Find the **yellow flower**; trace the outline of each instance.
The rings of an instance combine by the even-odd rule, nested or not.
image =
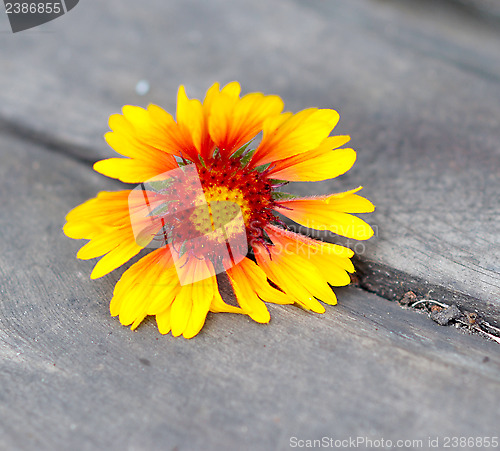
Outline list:
[[[373,232],[370,226],[352,214],[374,211],[372,203],[357,194],[361,187],[342,193],[310,198],[297,198],[277,190],[288,181],[318,181],[333,178],[349,170],[357,159],[354,149],[340,148],[350,140],[348,136],[329,136],[340,118],[335,110],[310,108],[295,114],[282,112],[284,104],[279,97],[253,93],[240,97],[240,84],[233,82],[222,88],[216,83],[209,89],[203,102],[188,98],[182,85],[178,90],[176,119],[155,104],[146,108],[124,105],[122,113],[111,116],[109,122],[112,131],[105,135],[109,146],[126,158],[112,158],[97,162],[93,168],[102,174],[129,183],[141,184],[134,190],[103,192],[68,213],[64,231],[70,238],[91,240],[76,254],[81,259],[101,258],[92,271],[91,278],[101,277],[122,265],[146,247],[157,247],[125,271],[115,288],[110,308],[112,316],[119,316],[120,322],[135,329],[147,315],[155,315],[160,333],[191,338],[201,330],[208,312],[229,312],[247,314],[257,322],[268,323],[270,316],[265,303],[295,304],[318,313],[326,311],[321,302],[333,305],[337,301],[331,286],[349,285],[353,252],[348,248],[315,240],[289,231],[277,216],[278,212],[299,224],[319,230],[330,230],[340,235],[360,240],[369,239]],[[220,296],[216,275],[225,271],[240,306],[227,305]],[[253,150],[251,142],[260,140]]]

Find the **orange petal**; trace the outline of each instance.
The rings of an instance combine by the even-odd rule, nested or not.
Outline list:
[[[344,144],[350,139],[346,136],[337,136],[327,138],[322,142],[318,148],[295,156],[274,162],[271,167],[269,173],[269,177],[291,181],[319,181],[334,178],[348,171],[352,166],[356,159],[356,152],[352,149],[334,149]]]
[[[116,114],[111,116],[109,122],[110,128],[114,131],[106,133],[105,138],[108,143],[114,150],[131,159],[111,159],[98,162],[94,165],[94,169],[104,175],[129,183],[143,182],[157,175],[178,167],[173,155],[179,155],[178,137],[172,136],[176,134],[177,126],[170,115],[159,107],[152,106],[147,110],[139,107],[129,106],[123,106],[123,115]]]
[[[199,143],[197,143],[197,148],[200,155],[205,161],[212,156],[215,148],[215,145],[209,133],[209,119],[215,99],[220,95],[220,87],[219,83],[214,83],[207,91],[202,105],[203,121],[201,128],[201,133]]]
[[[170,114],[169,114],[159,107],[153,104],[148,106],[148,111],[152,119],[163,125],[160,130],[160,134],[154,136],[155,139],[154,144],[160,149],[170,154],[183,157],[194,161],[198,161],[198,152],[194,143],[191,128],[184,123],[179,124],[174,121]]]
[[[280,246],[284,252],[297,254],[307,258],[312,255],[323,254],[329,255],[343,259],[349,260],[354,254],[352,250],[346,247],[337,244],[320,241],[273,225],[269,225],[264,229],[275,245]]]
[[[228,157],[240,147],[255,137],[261,131],[264,120],[268,117],[278,115],[282,110],[284,105],[281,99],[277,96],[265,96],[260,93],[254,93],[248,94],[240,99],[231,95],[227,94],[223,91],[213,102],[211,114],[209,120],[209,131],[212,138],[218,147],[222,155]]]
[[[299,255],[292,253],[283,252],[274,246],[265,247],[259,244],[254,244],[253,248],[258,265],[264,270],[267,275],[275,284],[289,295],[293,297],[296,302],[303,307],[318,313],[323,313],[326,309],[314,298],[318,298],[329,304],[336,304],[336,299],[335,295],[329,286],[326,280],[312,263]]]
[[[109,125],[112,131],[104,135],[107,141],[118,153],[131,158],[144,159],[153,158],[159,150],[174,155],[178,155],[177,143],[178,137],[175,137],[177,126],[171,115],[159,107],[154,105],[150,105],[147,110],[143,108],[135,106],[125,105],[122,109],[122,115],[118,114],[112,115],[109,119]]]
[[[274,118],[270,118],[263,122],[263,138],[251,160],[251,165],[255,167],[264,164],[290,157],[309,151],[318,147],[324,139],[326,139],[339,120],[339,115],[335,110],[310,108],[302,111],[291,116],[286,116],[284,122],[280,123],[279,119]]]
[[[311,262],[328,283],[335,286],[341,286],[348,285],[351,281],[348,272],[354,272],[354,267],[349,257],[353,255],[353,251],[345,247],[330,243],[326,243],[288,231],[272,225],[266,227],[266,232],[275,246],[276,252],[284,252],[287,254],[297,254]]]
[[[200,151],[203,138],[202,134],[204,130],[204,123],[205,119],[202,104],[198,99],[189,99],[186,94],[184,86],[181,85],[178,91],[176,117],[177,123],[180,131],[186,144],[183,149],[185,155],[194,161],[198,161],[198,155]]]

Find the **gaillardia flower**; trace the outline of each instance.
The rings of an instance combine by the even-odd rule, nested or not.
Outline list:
[[[216,83],[209,89],[203,102],[188,98],[182,85],[178,92],[176,118],[154,104],[145,109],[134,106],[124,106],[121,114],[111,115],[106,140],[113,149],[126,158],[112,158],[97,162],[93,169],[104,175],[138,185],[136,189],[102,193],[69,212],[64,231],[70,238],[91,240],[76,254],[81,259],[101,258],[92,271],[91,278],[102,277],[125,263],[145,248],[154,248],[125,271],[116,285],[110,307],[112,316],[119,316],[120,322],[135,329],[147,315],[155,315],[160,333],[191,338],[201,330],[209,311],[242,313],[261,323],[267,323],[271,318],[265,303],[295,304],[318,313],[325,312],[324,304],[336,305],[336,297],[330,286],[348,285],[354,268],[350,259],[354,253],[346,247],[316,240],[290,231],[280,218],[278,213],[301,225],[359,240],[369,239],[374,234],[370,226],[352,213],[373,212],[373,204],[357,194],[361,187],[342,193],[299,199],[280,190],[288,182],[319,181],[336,177],[350,170],[356,159],[355,150],[341,147],[349,141],[349,136],[329,136],[340,118],[335,110],[311,108],[296,113],[282,112],[284,105],[279,97],[254,92],[240,97],[240,85],[234,81],[222,88]],[[223,300],[219,292],[220,277],[228,277],[238,305],[230,305]]]

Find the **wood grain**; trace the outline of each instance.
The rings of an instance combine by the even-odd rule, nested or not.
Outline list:
[[[260,90],[281,95],[291,111],[314,105],[337,108],[343,116],[337,131],[352,134],[359,161],[351,173],[331,183],[302,186],[302,192],[315,193],[346,189],[361,185],[379,209],[369,220],[377,228],[378,236],[360,249],[362,263],[371,270],[366,273],[366,286],[373,286],[387,268],[395,268],[387,283],[403,272],[408,280],[421,280],[442,290],[439,296],[457,299],[467,308],[477,309],[495,322],[500,312],[499,213],[498,197],[500,178],[499,130],[500,104],[500,31],[494,26],[442,2],[321,2],[292,2],[277,0],[270,9],[265,2],[215,0],[209,4],[193,1],[179,2],[109,2],[102,4],[82,3],[67,16],[35,30],[10,36],[4,33],[0,56],[5,63],[0,78],[4,88],[0,94],[0,121],[16,133],[87,162],[112,154],[102,139],[108,116],[128,103],[145,105],[153,100],[173,112],[177,85],[185,83],[190,94],[200,97],[213,81],[241,80],[245,91]],[[148,79],[152,89],[145,97],[136,94],[134,88],[140,79]],[[402,287],[422,291],[426,288],[409,283]]]
[[[318,316],[292,307],[271,306],[272,323],[261,326],[244,317],[228,314],[210,315],[203,331],[192,341],[160,335],[149,319],[134,333],[109,316],[108,303],[122,269],[94,282],[88,278],[94,262],[74,258],[81,244],[65,237],[61,230],[66,212],[101,190],[121,190],[122,186],[91,171],[91,161],[112,154],[103,141],[107,118],[124,104],[159,103],[173,112],[177,85],[185,83],[190,94],[200,97],[213,81],[241,80],[245,91],[257,90],[280,94],[291,111],[311,106],[334,107],[342,113],[338,133],[350,133],[359,158],[352,172],[334,181],[295,188],[303,193],[342,191],[362,184],[378,209],[368,220],[377,228],[377,236],[357,249],[363,286],[393,299],[409,287],[424,295],[454,302],[497,319],[500,307],[499,204],[500,33],[496,27],[442,2],[309,1],[228,1],[140,2],[110,0],[105,3],[81,2],[71,13],[40,28],[11,36],[1,13],[0,140],[0,450],[184,450],[289,450],[290,438],[307,439],[363,437],[374,439],[423,439],[450,436],[498,436],[498,398],[500,394],[500,360],[498,344],[433,323],[427,317],[354,287],[337,290],[339,305]],[[141,78],[150,81],[151,92],[139,97],[133,89]]]
[[[253,450],[288,449],[291,436],[306,439],[358,436],[391,439],[423,439],[453,435],[490,436],[497,433],[497,399],[500,394],[500,357],[497,344],[432,323],[427,317],[355,288],[337,290],[340,304],[317,316],[293,307],[271,307],[272,322],[262,326],[242,316],[227,314],[211,315],[199,337],[189,341],[159,334],[153,321],[148,320],[134,333],[109,316],[108,305],[113,287],[122,270],[95,281],[88,279],[93,262],[76,260],[75,254],[81,243],[66,238],[61,231],[64,216],[70,208],[102,189],[115,189],[117,185],[96,174],[81,163],[3,134],[1,138],[0,188],[2,192],[0,250],[1,303],[0,318],[0,449],[41,450],[77,449],[82,450],[249,449]]]

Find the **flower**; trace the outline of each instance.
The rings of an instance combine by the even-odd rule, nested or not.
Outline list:
[[[240,84],[233,82],[221,88],[217,82],[209,89],[203,102],[188,98],[182,85],[178,90],[176,119],[155,104],[147,107],[124,106],[121,114],[111,115],[109,122],[111,130],[105,137],[110,146],[125,158],[111,158],[97,162],[93,168],[98,172],[126,183],[141,184],[134,190],[105,192],[75,208],[68,214],[64,231],[70,238],[91,240],[79,250],[77,257],[83,259],[100,257],[91,274],[91,278],[99,278],[121,266],[145,248],[157,247],[128,268],[116,284],[110,306],[111,316],[119,316],[120,322],[135,329],[147,315],[154,315],[160,332],[191,338],[201,330],[209,311],[246,314],[259,323],[267,323],[271,318],[265,303],[295,304],[318,313],[326,311],[322,303],[336,305],[336,297],[330,286],[348,285],[354,268],[351,259],[353,252],[345,247],[316,240],[290,231],[275,213],[280,214],[301,225],[320,230],[330,230],[340,235],[360,240],[369,239],[373,232],[370,226],[352,213],[372,212],[374,208],[371,202],[357,194],[361,187],[343,193],[300,199],[279,191],[280,187],[291,181],[318,181],[336,177],[348,171],[356,160],[356,151],[341,147],[349,141],[349,136],[329,136],[339,119],[338,113],[330,109],[309,108],[294,114],[283,111],[284,104],[278,96],[251,93],[240,97]],[[230,305],[222,299],[216,274],[225,271],[239,305]]]

